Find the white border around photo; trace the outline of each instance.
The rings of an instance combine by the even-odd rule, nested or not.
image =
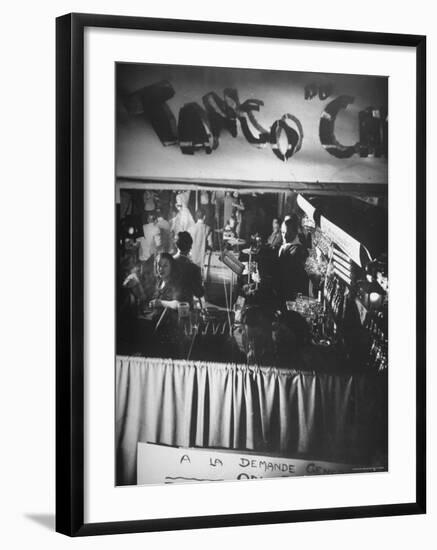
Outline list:
[[[217,36],[91,28],[85,31],[85,278],[85,523],[188,516],[230,514],[415,502],[416,411],[415,402],[416,327],[415,270],[416,207],[415,202],[416,158],[416,132],[415,101],[416,61],[414,49],[409,48]],[[114,209],[115,195],[114,155],[115,117],[115,62],[181,64],[381,75],[389,76],[389,255],[390,277],[389,370],[389,472],[264,480],[260,481],[142,487],[115,487],[114,419],[115,303]]]

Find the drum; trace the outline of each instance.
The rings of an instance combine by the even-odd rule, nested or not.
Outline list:
[[[214,304],[224,307],[230,307],[231,297],[233,301],[236,297],[236,292],[237,276],[232,272],[230,268],[223,263],[220,258],[221,252],[210,252],[205,255],[204,268],[204,280],[206,300]]]
[[[205,284],[212,283],[219,284],[223,285],[223,281],[228,283],[232,281],[232,273],[231,269],[224,264],[220,259],[221,253],[218,251],[214,252],[210,252],[205,255],[204,266],[204,272]]]

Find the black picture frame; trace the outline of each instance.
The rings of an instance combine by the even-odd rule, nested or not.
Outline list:
[[[77,536],[265,524],[417,514],[426,512],[426,377],[425,372],[426,350],[426,193],[425,188],[426,166],[426,40],[424,36],[226,23],[87,14],[68,14],[56,19],[56,124],[57,140],[56,153],[57,207],[56,266],[57,285],[56,294],[56,465],[56,531],[71,536]],[[416,355],[416,498],[414,502],[368,506],[221,515],[91,523],[84,523],[84,253],[84,117],[84,31],[85,27],[166,31],[185,33],[306,40],[351,44],[355,43],[415,48],[417,62],[416,85],[416,196],[417,200],[416,251],[417,342]]]

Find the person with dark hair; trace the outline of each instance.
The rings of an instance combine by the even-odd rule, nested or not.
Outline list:
[[[155,290],[153,297],[150,303],[151,307],[156,308],[168,308],[176,310],[182,297],[179,281],[178,281],[176,265],[174,259],[170,254],[163,252],[157,256],[155,264],[157,279]]]
[[[154,309],[153,318],[153,342],[149,342],[149,345],[157,346],[156,350],[161,354],[164,352],[170,356],[178,356],[180,352],[180,347],[181,337],[178,322],[178,308],[182,298],[181,290],[177,276],[175,261],[171,255],[163,252],[157,256],[155,266],[156,268],[157,280],[154,294],[149,306]]]
[[[308,251],[303,245],[298,234],[298,224],[295,218],[288,218],[283,223],[281,227],[281,231],[283,239],[283,243],[280,248],[278,254],[278,270],[276,284],[279,295],[283,301],[295,299],[298,293],[302,293],[306,295],[308,292],[308,278],[304,266],[308,255]]]
[[[182,231],[177,234],[176,242],[176,246],[179,252],[173,256],[176,260],[180,255],[188,256],[190,252],[193,243],[193,239],[188,231]]]
[[[267,246],[273,250],[278,251],[282,244],[281,224],[279,218],[274,218],[272,222],[272,231],[271,235],[267,238]]]
[[[178,252],[173,256],[178,274],[183,300],[189,302],[192,306],[194,296],[200,300],[204,295],[204,290],[200,267],[192,262],[190,258],[190,251],[193,244],[193,240],[190,234],[186,230],[178,233],[176,241],[176,245]]]

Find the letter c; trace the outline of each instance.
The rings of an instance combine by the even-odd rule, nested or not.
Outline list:
[[[336,117],[339,111],[346,108],[350,104],[354,102],[354,98],[352,96],[342,95],[330,102],[325,108],[321,116],[319,126],[319,133],[320,141],[322,145],[328,153],[337,158],[348,158],[355,154],[357,151],[358,144],[347,146],[338,142],[335,136],[335,125]]]

